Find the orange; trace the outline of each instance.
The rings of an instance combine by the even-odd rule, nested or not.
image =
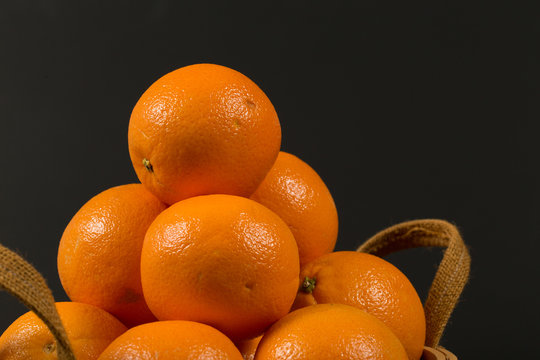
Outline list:
[[[250,199],[231,195],[208,195],[191,198],[174,204],[157,217],[148,230],[144,242],[141,260],[141,272],[144,295],[150,308],[159,320],[191,320],[211,325],[224,333],[235,341],[259,335],[271,324],[287,314],[294,300],[299,284],[299,261],[297,247],[293,236],[286,224],[272,211]]]
[[[91,305],[79,303],[65,302],[56,303],[56,307],[70,341],[72,349],[77,360],[95,360],[112,341],[128,329],[120,321],[105,311]],[[56,341],[46,325],[32,312],[28,312],[13,322],[0,337],[0,360],[57,360]]]
[[[326,253],[332,252],[336,243],[338,231],[338,217],[336,207],[328,188],[318,174],[306,163],[297,157],[285,152],[280,152],[276,161],[268,174],[251,198],[256,201],[266,206],[280,216],[289,226],[298,244],[301,265],[305,264]]]
[[[241,341],[236,344],[242,355],[244,360],[254,360],[256,350],[263,336],[264,335],[260,335],[260,336],[254,338]]]
[[[58,270],[63,287],[72,301],[82,302],[98,306],[114,315],[128,326],[156,320],[147,306],[142,295],[142,287],[140,277],[140,255],[146,230],[155,218],[166,206],[140,184],[129,184],[108,189],[89,200],[75,215],[66,228],[60,242],[58,254]]]
[[[410,360],[420,360],[425,339],[425,317],[423,307],[418,295],[413,286],[405,275],[393,265],[382,259],[372,255],[350,251],[342,251],[324,255],[312,262],[302,267],[300,275],[302,284],[293,308],[316,304],[329,303],[338,303],[354,306],[373,315],[386,324],[397,336],[404,345]]]
[[[145,91],[135,106],[131,115],[128,134],[129,151],[134,168],[141,182],[160,199],[169,204],[198,195],[219,193],[243,196],[250,196],[264,178],[277,157],[281,142],[281,130],[277,114],[271,102],[260,88],[250,79],[238,72],[227,67],[211,64],[196,64],[178,69],[161,77]]]
[[[264,335],[256,351],[255,360],[389,360],[407,360],[407,355],[401,343],[388,327],[373,316],[351,306],[338,304],[322,304],[305,308],[292,312],[274,324]]]
[[[210,326],[190,321],[164,321],[145,324],[132,328],[112,342],[100,356],[98,360],[124,360],[141,359],[164,360],[189,360],[193,359],[216,360],[242,360],[242,356],[232,342],[226,336]]]

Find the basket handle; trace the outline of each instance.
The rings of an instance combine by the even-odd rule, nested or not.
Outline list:
[[[45,280],[34,267],[17,254],[0,244],[0,288],[8,292],[19,300],[42,320],[50,330],[57,341],[57,356],[59,360],[75,360],[69,341],[55,306],[55,302],[51,291],[46,284]]]
[[[446,247],[445,253],[437,271],[424,305],[426,317],[426,345],[435,348],[438,344],[451,314],[468,279],[470,268],[470,258],[468,250],[455,226],[446,221],[433,219],[425,219],[401,223],[379,232],[359,247],[357,251],[373,254],[381,257],[400,250],[419,247]],[[69,341],[55,306],[54,298],[44,279],[35,268],[18,255],[0,244],[0,289],[5,290],[17,298],[26,306],[42,319],[57,340],[57,354],[59,360],[75,360]]]
[[[401,250],[419,247],[446,247],[444,255],[436,273],[424,305],[426,320],[426,346],[437,348],[445,327],[468,280],[470,269],[470,256],[468,250],[455,226],[446,221],[434,219],[423,219],[401,223],[386,229],[376,234],[359,247],[357,251],[373,254],[381,257]]]

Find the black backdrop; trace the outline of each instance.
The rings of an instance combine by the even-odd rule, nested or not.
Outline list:
[[[341,217],[338,249],[352,249],[377,231],[403,220],[430,217],[446,219],[458,224],[473,256],[472,276],[441,343],[463,358],[516,358],[530,353],[537,334],[531,330],[539,321],[537,291],[531,282],[540,278],[535,254],[539,251],[537,121],[539,113],[539,29],[530,9],[454,1],[392,4],[386,1],[356,1],[354,6],[341,1],[254,2],[230,5],[220,1],[188,2],[159,0],[136,6],[133,1],[88,2],[84,5],[55,0],[19,0],[0,4],[0,202],[0,242],[24,255],[45,275],[58,300],[66,300],[56,272],[56,249],[64,227],[83,203],[107,187],[136,181],[127,152],[127,127],[131,110],[141,93],[160,76],[179,67],[198,62],[210,62],[229,66],[249,76],[266,92],[276,108],[282,124],[284,150],[298,155],[319,172],[333,194]],[[389,258],[410,277],[421,295],[425,296],[441,254],[439,250],[410,250]],[[5,293],[1,295],[0,326],[2,330],[25,310]]]

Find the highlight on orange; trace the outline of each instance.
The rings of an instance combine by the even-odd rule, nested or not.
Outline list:
[[[252,80],[235,70],[215,64],[195,64],[178,69],[161,77],[144,92],[134,108],[130,118],[128,136],[129,151],[134,168],[140,180],[150,191],[168,205],[190,197],[207,194],[229,194],[249,197],[254,192],[269,170],[277,157],[281,143],[281,128],[277,114],[272,104],[265,94]]]
[[[152,312],[161,320],[188,320],[201,322],[217,328],[235,341],[260,335],[267,327],[289,312],[299,286],[299,261],[297,245],[291,232],[281,218],[263,205],[247,198],[230,195],[207,195],[186,199],[173,205],[159,215],[149,228],[144,241],[141,260],[141,273],[144,296]]]
[[[130,329],[111,343],[100,356],[98,360],[122,360],[145,359],[174,360],[191,359],[226,360],[242,360],[242,356],[239,351],[225,335],[210,326],[190,321],[161,321],[141,325]]]
[[[77,360],[95,360],[111,342],[125,332],[127,328],[117,319],[103,310],[91,305],[72,302],[57,302],[56,306],[58,313],[63,324],[74,354]],[[24,314],[14,321],[5,331],[0,338],[0,360],[30,360],[57,359],[57,346],[55,338],[43,321],[34,313],[30,311]]]
[[[301,265],[305,264],[322,255],[333,251],[337,240],[338,230],[338,213],[332,195],[324,182],[314,169],[294,155],[281,151],[276,161],[264,180],[250,198],[266,206],[280,216],[290,228],[298,244]]]
[[[339,304],[321,304],[300,309],[292,312],[277,322],[265,333],[258,346],[255,356],[255,360],[302,360],[325,359],[386,360],[408,360],[407,355],[401,343],[394,333],[383,323],[372,315],[351,306]]]
[[[236,343],[237,348],[238,348],[242,355],[244,360],[254,360],[257,347],[261,340],[263,335],[262,335],[257,336],[257,337],[240,341]]]
[[[410,360],[419,360],[422,354],[426,333],[426,326],[424,310],[420,299],[414,287],[405,275],[393,265],[383,259],[373,255],[351,251],[340,251],[324,255],[308,264],[304,265],[301,270],[300,276],[302,283],[293,308],[298,308],[315,304],[336,303],[349,305],[365,311],[375,316],[389,327],[400,340],[408,354]]]
[[[71,300],[95,305],[111,313],[129,327],[156,320],[146,304],[143,296],[140,272],[140,260],[144,237],[148,228],[158,214],[167,207],[140,184],[129,184],[114,187],[104,191],[90,199],[74,216],[66,227],[59,245],[57,261],[59,276],[64,289]]]

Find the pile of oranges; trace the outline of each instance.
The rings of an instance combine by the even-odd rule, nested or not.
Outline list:
[[[117,186],[100,193],[83,205],[66,227],[59,245],[58,270],[63,287],[72,302],[57,303],[57,308],[77,360],[138,359],[295,359],[420,359],[425,338],[425,319],[421,302],[413,286],[399,270],[381,258],[356,252],[334,252],[338,230],[338,216],[332,196],[321,178],[311,167],[296,156],[281,151],[281,128],[275,109],[262,90],[248,78],[235,70],[212,64],[198,64],[181,68],[163,76],[148,88],[134,107],[128,129],[129,153],[140,183]],[[44,324],[32,313],[27,313],[15,321],[0,337],[0,359],[56,359],[56,343]]]

